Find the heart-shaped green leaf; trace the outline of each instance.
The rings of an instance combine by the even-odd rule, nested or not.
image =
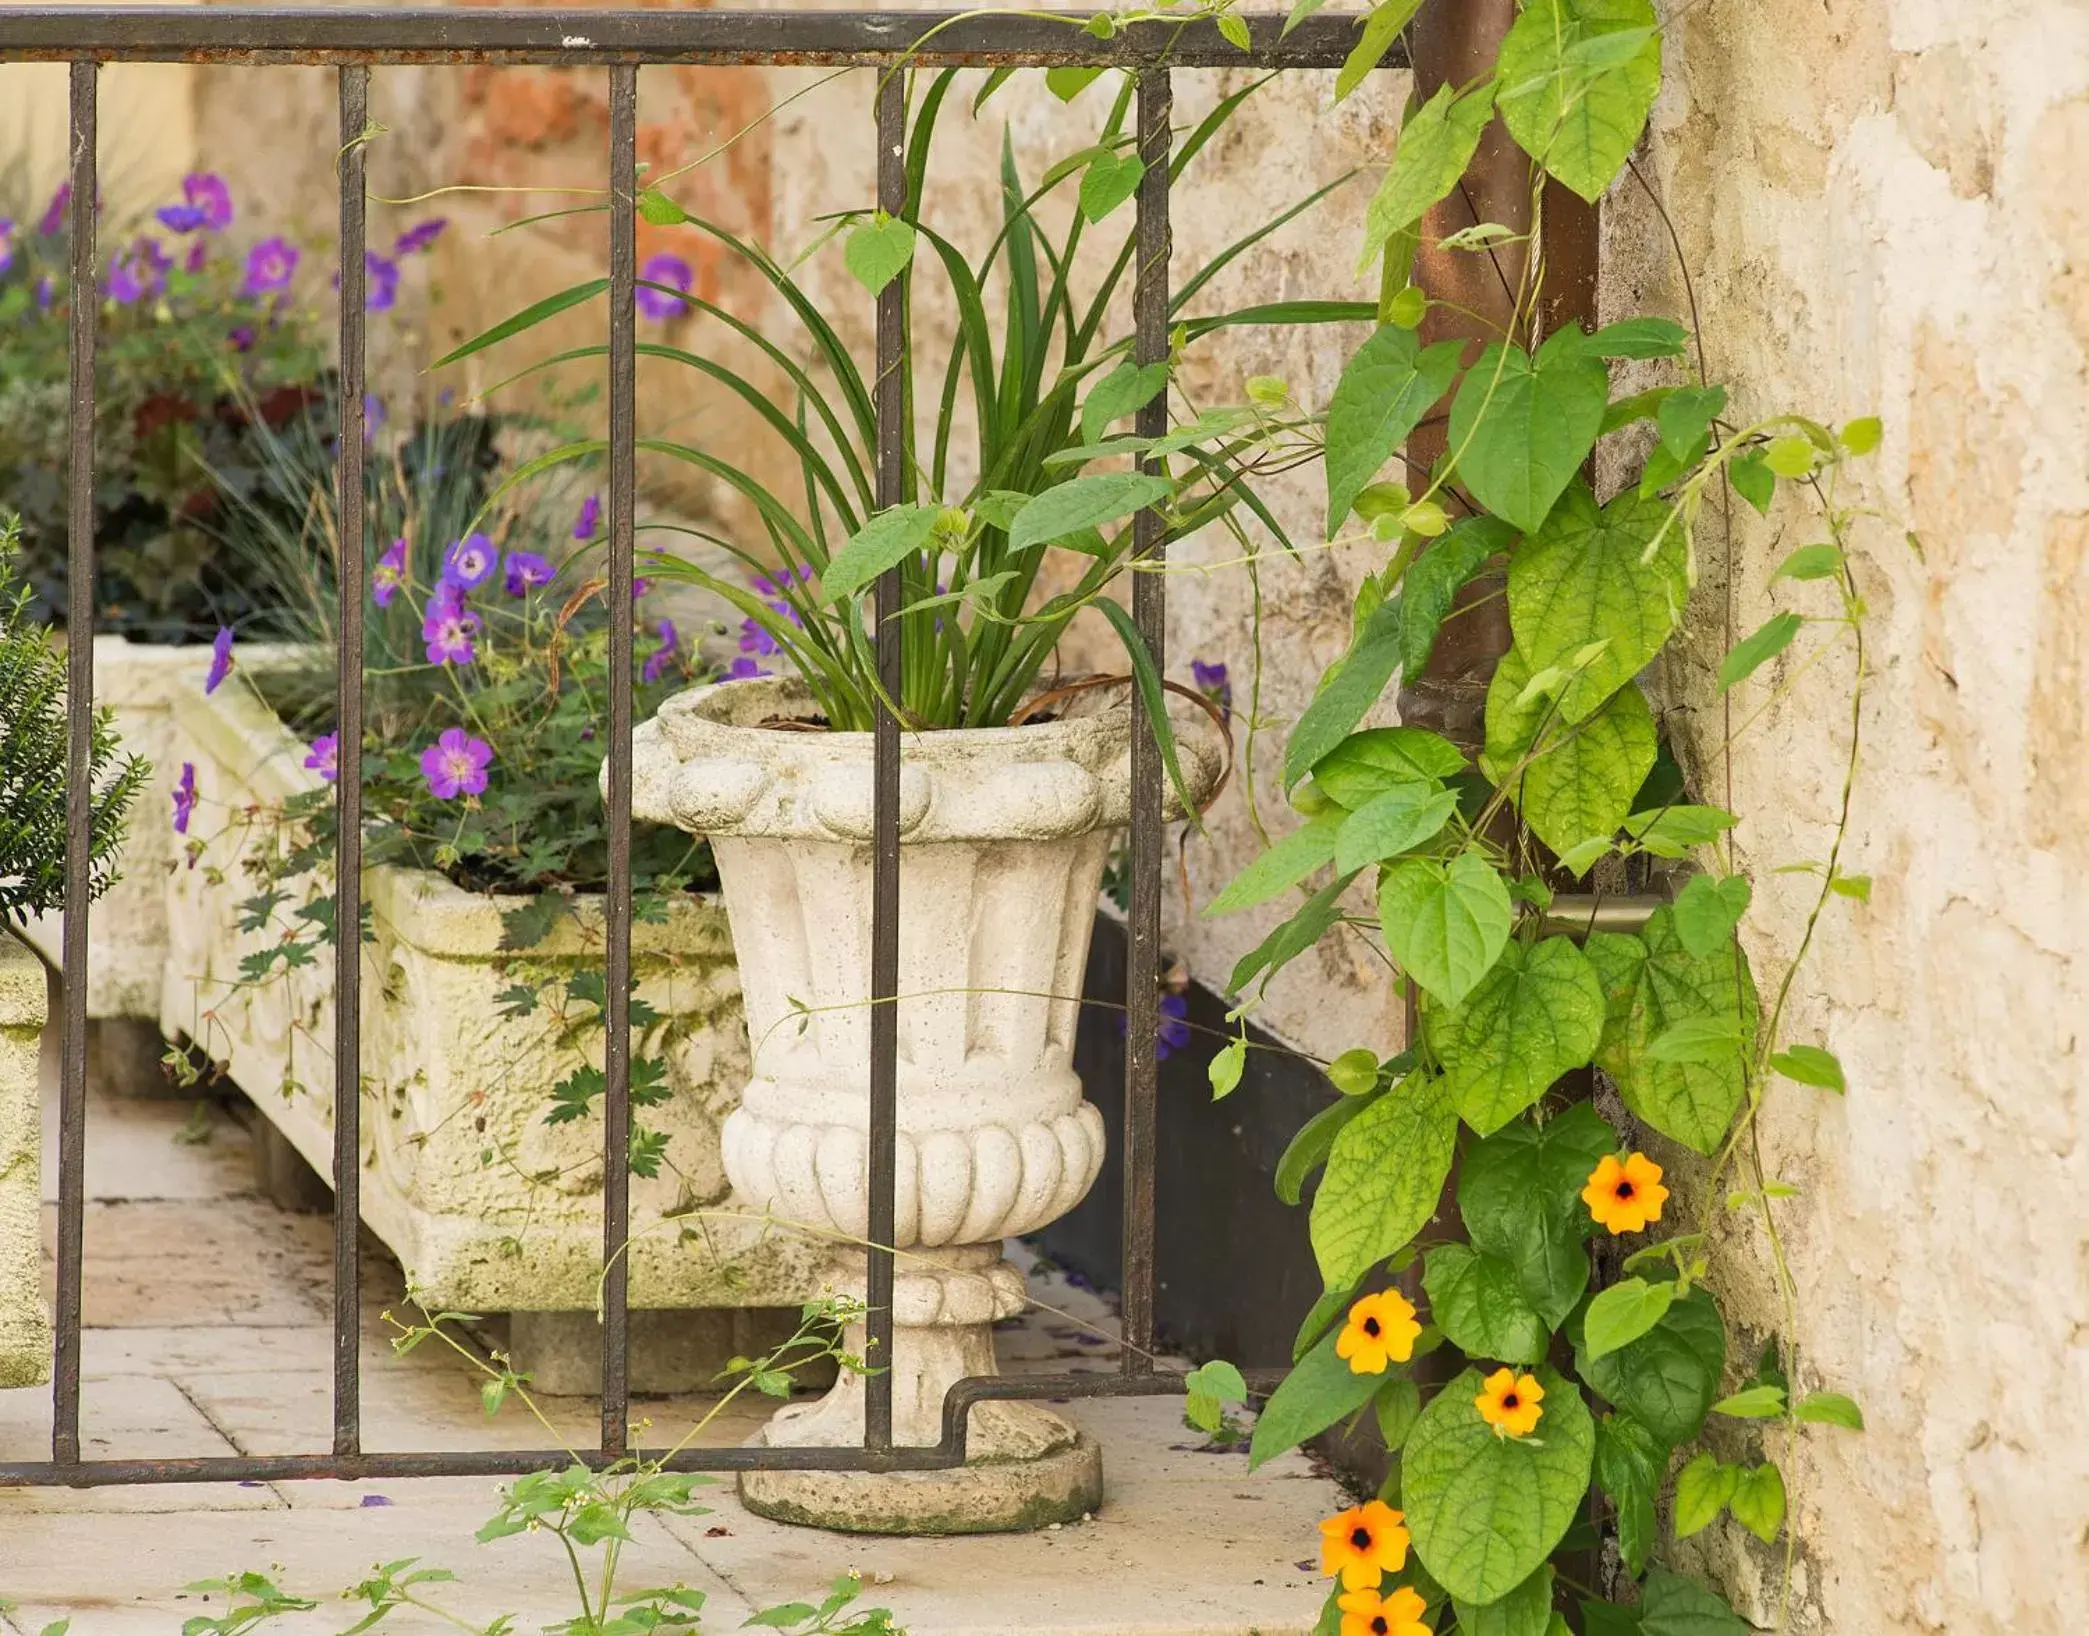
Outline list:
[[[1332,538],[1347,518],[1359,494],[1407,438],[1431,406],[1445,393],[1456,373],[1463,343],[1439,342],[1424,349],[1411,329],[1389,324],[1380,327],[1348,361],[1328,407],[1325,458],[1328,495],[1327,531]]]
[[[1591,1302],[1584,1317],[1584,1332],[1589,1355],[1595,1359],[1616,1351],[1648,1332],[1670,1310],[1679,1290],[1674,1282],[1650,1282],[1633,1276],[1602,1290]]]
[[[1432,1319],[1450,1341],[1469,1357],[1528,1365],[1542,1361],[1550,1338],[1549,1328],[1524,1298],[1515,1269],[1506,1262],[1454,1243],[1432,1250],[1426,1258],[1423,1281]]]
[[[1398,785],[1369,800],[1346,819],[1337,837],[1335,862],[1339,872],[1352,873],[1416,847],[1438,833],[1458,806],[1457,792],[1419,783]],[[1600,1027],[1600,993],[1597,1013]]]
[[[1472,1246],[1516,1266],[1526,1298],[1549,1326],[1561,1324],[1583,1294],[1590,1272],[1585,1242],[1594,1226],[1579,1193],[1602,1158],[1618,1149],[1617,1135],[1588,1102],[1582,1100],[1542,1124],[1517,1120],[1487,1139],[1468,1144],[1461,1165],[1458,1192],[1459,1210]]]
[[[1718,1307],[1702,1287],[1675,1301],[1655,1326],[1640,1338],[1597,1358],[1588,1353],[1585,1336],[1574,1334],[1577,1372],[1596,1394],[1630,1416],[1669,1447],[1680,1445],[1696,1435],[1715,1397],[1725,1358],[1725,1335]]]
[[[821,598],[832,604],[862,591],[886,571],[926,544],[942,509],[928,504],[906,504],[889,508],[873,516],[835,554],[821,578]]]
[[[1456,1005],[1479,984],[1496,962],[1508,940],[1514,910],[1502,877],[1481,857],[1467,851],[1449,861],[1406,859],[1384,872],[1378,891],[1382,934],[1395,960],[1432,998],[1446,1005]]]
[[[873,295],[880,293],[910,263],[916,244],[916,231],[910,223],[880,213],[850,230],[844,245],[844,259],[850,273]]]
[[[1560,694],[1559,714],[1568,724],[1582,720],[1643,669],[1673,633],[1688,596],[1686,533],[1665,502],[1626,491],[1600,510],[1586,484],[1573,481],[1538,531],[1524,540],[1511,557],[1508,578],[1509,613],[1516,646],[1535,672],[1555,665],[1573,673]],[[1592,659],[1580,658],[1597,641],[1605,645]],[[1658,536],[1660,543],[1650,561],[1646,553]]]
[[[1101,153],[1091,160],[1083,174],[1079,189],[1079,209],[1089,222],[1099,222],[1132,197],[1145,173],[1145,166],[1137,154],[1127,150],[1119,153]]]
[[[1009,550],[1017,551],[1058,541],[1085,530],[1115,522],[1168,499],[1174,491],[1170,480],[1156,475],[1119,472],[1078,477],[1037,494],[1013,517],[1008,536]]]
[[[1591,203],[1600,198],[1636,146],[1660,88],[1661,42],[1652,0],[1530,0],[1504,39],[1498,54],[1501,116],[1515,140],[1566,186]]]
[[[1495,80],[1491,77],[1461,97],[1449,84],[1441,87],[1406,119],[1390,167],[1366,209],[1364,241],[1358,264],[1360,271],[1373,264],[1392,237],[1418,223],[1429,208],[1448,195],[1470,164],[1494,111]]]
[[[1449,1170],[1455,1142],[1456,1116],[1439,1077],[1417,1072],[1375,1100],[1337,1133],[1311,1212],[1310,1237],[1325,1287],[1348,1289],[1369,1269],[1404,1248],[1432,1217]]]
[[[1688,880],[1673,906],[1677,936],[1684,947],[1692,956],[1703,959],[1727,943],[1751,901],[1750,882],[1739,875],[1718,879],[1701,874]]]
[[[1428,1006],[1423,1015],[1425,1036],[1440,1061],[1463,1119],[1481,1136],[1491,1135],[1539,1099],[1559,1076],[1590,1061],[1601,1038],[1605,1016],[1605,995],[1585,955],[1568,939],[1554,936],[1529,947],[1512,942],[1482,982],[1458,1006]]]
[[[1577,330],[1557,332],[1533,357],[1516,346],[1491,345],[1467,372],[1453,401],[1448,445],[1457,455],[1457,474],[1481,505],[1526,533],[1537,529],[1583,465],[1600,433],[1609,397],[1608,368]]]
[[[1544,1390],[1543,1415],[1536,1435],[1525,1438],[1497,1436],[1474,1406],[1483,1384],[1479,1370],[1468,1369],[1446,1384],[1423,1412],[1408,1437],[1402,1456],[1402,1494],[1413,1544],[1423,1566],[1455,1597],[1473,1604],[1492,1603],[1509,1594],[1544,1563],[1576,1517],[1590,1481],[1595,1429],[1576,1385],[1550,1368],[1541,1365],[1534,1372]]]

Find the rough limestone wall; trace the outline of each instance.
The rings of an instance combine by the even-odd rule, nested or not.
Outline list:
[[[1864,496],[1906,523],[1863,528],[1855,560],[1871,641],[1849,869],[1874,876],[1871,906],[1832,905],[1790,1008],[1790,1037],[1826,1043],[1848,1069],[1846,1099],[1779,1084],[1761,1128],[1766,1170],[1803,1190],[1782,1214],[1800,1298],[1796,1343],[1804,1383],[1854,1392],[1870,1421],[1864,1436],[1813,1429],[1786,1458],[1800,1540],[1794,1630],[2061,1636],[2089,1614],[2089,1360],[2082,1131],[2089,969],[2082,875],[2089,866],[2089,459],[2089,11],[2071,0],[1718,0],[1688,9],[1675,32],[1646,170],[1674,219],[1701,312],[1712,377],[1735,383],[1739,416],[1792,407],[1830,419],[1877,412],[1887,429]],[[1736,703],[1737,724],[1787,679],[1793,691],[1733,746],[1731,801],[1757,894],[1748,943],[1767,992],[1784,973],[1816,883],[1772,868],[1824,855],[1841,784],[1850,666],[1841,658],[1797,680],[1804,639]],[[1716,524],[1699,535],[1709,571],[1696,622],[1706,635],[1664,679],[1707,798],[1726,799],[1713,686],[1726,550]],[[1688,307],[1662,227],[1629,181],[1608,212],[1607,304],[1684,314]],[[1768,616],[1767,576],[1786,552],[1819,536],[1796,508],[1735,529],[1731,556],[1734,629],[1745,634]],[[1742,1228],[1727,1236],[1716,1275],[1757,1330],[1780,1322],[1759,1233]],[[1721,1524],[1704,1553],[1759,1618],[1773,1613],[1774,1556]]]
[[[50,1319],[43,1289],[40,1164],[42,1122],[39,1109],[39,1042],[47,1005],[45,970],[34,954],[11,934],[0,928],[0,1388],[34,1386],[50,1379]]]

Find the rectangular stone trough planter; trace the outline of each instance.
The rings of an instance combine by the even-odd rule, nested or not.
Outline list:
[[[172,689],[184,679],[200,685],[211,659],[209,644],[159,645],[134,642],[119,635],[94,638],[94,703],[110,708],[123,748],[152,762],[153,776],[140,798],[125,849],[121,878],[93,905],[89,917],[90,957],[86,976],[88,1016],[98,1022],[129,1018],[158,1022],[167,949],[166,872],[175,854],[175,837],[165,816],[180,761],[173,744]],[[30,918],[21,935],[55,967],[62,964],[63,915],[53,913]],[[99,1055],[90,1041],[90,1061]]]
[[[46,1012],[46,971],[31,949],[5,930],[0,930],[0,1388],[35,1386],[50,1380],[51,1323],[43,1290],[40,1165],[39,1045]]]
[[[601,1114],[555,1126],[544,1123],[554,1087],[585,1063],[601,1066],[601,1029],[565,1033],[544,1003],[529,1017],[506,1016],[496,997],[519,982],[555,999],[568,972],[602,962],[602,899],[582,893],[543,944],[521,956],[501,951],[502,914],[527,900],[470,893],[432,871],[373,866],[364,876],[372,939],[363,945],[361,1212],[429,1305],[483,1312],[592,1311],[602,1262]],[[243,865],[280,836],[256,816],[318,785],[303,763],[307,750],[239,674],[208,697],[197,674],[170,685],[174,761],[193,760],[199,805],[187,841],[203,843],[193,864],[179,847],[164,876],[168,936],[160,1024],[168,1039],[187,1038],[217,1062],[320,1175],[332,1173],[334,981],[329,957],[258,984],[240,981],[240,960],[282,934],[241,930],[239,904],[262,888]],[[670,1138],[661,1175],[631,1178],[631,1304],[636,1308],[773,1306],[802,1300],[819,1290],[819,1247],[765,1224],[730,1197],[718,1136],[750,1074],[739,982],[724,910],[715,897],[690,895],[631,933],[638,993],[665,1021],[647,1048],[665,1059],[673,1096],[636,1116]],[[257,675],[266,658],[249,655],[243,674]],[[164,803],[146,821],[169,825]]]

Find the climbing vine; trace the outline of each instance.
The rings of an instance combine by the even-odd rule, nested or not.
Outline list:
[[[1658,315],[1543,333],[1539,315],[1546,177],[1594,202],[1626,167],[1660,88],[1662,36],[1649,0],[1528,0],[1486,74],[1414,105],[1364,224],[1364,257],[1385,267],[1379,325],[1348,362],[1321,421],[1330,541],[1363,529],[1384,551],[1356,597],[1352,640],[1288,735],[1283,782],[1302,820],[1236,877],[1206,911],[1221,915],[1290,896],[1296,908],[1231,974],[1243,1013],[1278,970],[1326,937],[1362,937],[1400,977],[1417,1026],[1394,1058],[1360,1046],[1329,1065],[1340,1098],[1297,1132],[1276,1183],[1294,1206],[1316,1172],[1308,1229],[1326,1291],[1298,1330],[1292,1370],[1255,1424],[1255,1465],[1346,1421],[1376,1424],[1391,1471],[1379,1495],[1323,1524],[1324,1636],[1415,1636],[1452,1629],[1495,1636],[1710,1636],[1749,1628],[1713,1589],[1656,1563],[1661,1501],[1682,1538],[1726,1513],[1765,1542],[1791,1541],[1773,1433],[1863,1425],[1850,1396],[1810,1387],[1796,1355],[1734,1361],[1705,1249],[1722,1212],[1752,1212],[1765,1230],[1790,1333],[1796,1297],[1774,1212],[1792,1190],[1762,1172],[1754,1124],[1774,1080],[1839,1094],[1843,1070],[1823,1046],[1784,1037],[1785,1006],[1821,913],[1869,887],[1841,867],[1861,721],[1862,605],[1849,570],[1844,468],[1878,444],[1877,421],[1829,427],[1793,414],[1737,423],[1725,388],[1688,367],[1690,331]],[[1752,893],[1733,861],[1733,813],[1688,799],[1640,679],[1677,637],[1699,575],[1697,536],[1709,500],[1769,509],[1794,490],[1823,531],[1775,570],[1772,587],[1789,605],[1725,653],[1718,687],[1736,690],[1804,637],[1803,669],[1845,653],[1853,669],[1846,786],[1829,856],[1803,865],[1820,887],[1796,955],[1766,1006],[1736,935]],[[1486,222],[1440,241],[1452,253],[1524,252],[1511,323],[1481,346],[1418,337],[1432,300],[1410,277],[1425,215],[1457,185],[1495,115],[1530,161],[1529,231]],[[1489,684],[1478,754],[1428,730],[1360,725],[1397,674],[1419,675],[1448,621],[1488,589],[1505,599],[1513,641]],[[1555,891],[1590,875],[1645,879],[1652,867],[1686,882],[1635,931],[1590,930],[1555,912]],[[1447,452],[1415,485],[1381,476],[1434,405],[1449,400]],[[1419,6],[1386,0],[1363,21],[1363,49],[1386,52]],[[1713,1416],[1761,1429],[1739,1461],[1702,1447]],[[1589,1518],[1608,1515],[1620,1568],[1599,1585]],[[1238,1085],[1247,1048],[1244,1031],[1211,1065],[1215,1095]],[[1626,1119],[1607,1118],[1588,1090],[1591,1065],[1615,1087]],[[1681,1194],[1640,1142],[1672,1144]],[[1623,1257],[1598,1288],[1591,1250],[1611,1244]]]

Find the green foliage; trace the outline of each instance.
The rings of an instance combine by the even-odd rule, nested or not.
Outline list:
[[[1329,1333],[1299,1359],[1259,1412],[1248,1456],[1251,1469],[1323,1432],[1370,1403],[1388,1379],[1385,1375],[1356,1373],[1336,1352],[1337,1334]]]
[[[1571,941],[1556,936],[1529,946],[1511,943],[1478,987],[1454,1007],[1429,1006],[1424,1013],[1424,1036],[1441,1063],[1461,1117],[1481,1136],[1491,1135],[1536,1102],[1556,1079],[1591,1060],[1604,1029],[1604,995],[1589,961]]]
[[[1311,1240],[1326,1286],[1349,1288],[1373,1265],[1405,1247],[1431,1216],[1450,1167],[1457,1120],[1444,1080],[1417,1072],[1368,1105],[1335,1136],[1311,1216]]]
[[[66,659],[30,618],[30,590],[16,581],[18,528],[15,518],[0,514],[0,923],[64,907],[66,887],[67,794],[70,738],[65,708]],[[89,733],[89,897],[97,897],[115,881],[133,805],[151,771],[149,764],[121,751],[109,709],[95,711]]]
[[[1425,1408],[1407,1438],[1402,1455],[1402,1494],[1415,1549],[1427,1571],[1455,1598],[1478,1605],[1498,1601],[1541,1568],[1573,1522],[1589,1484],[1595,1440],[1594,1425],[1574,1383],[1542,1364],[1534,1372],[1544,1391],[1543,1437],[1499,1437],[1474,1407],[1482,1385],[1481,1371],[1468,1369],[1446,1384]]]

